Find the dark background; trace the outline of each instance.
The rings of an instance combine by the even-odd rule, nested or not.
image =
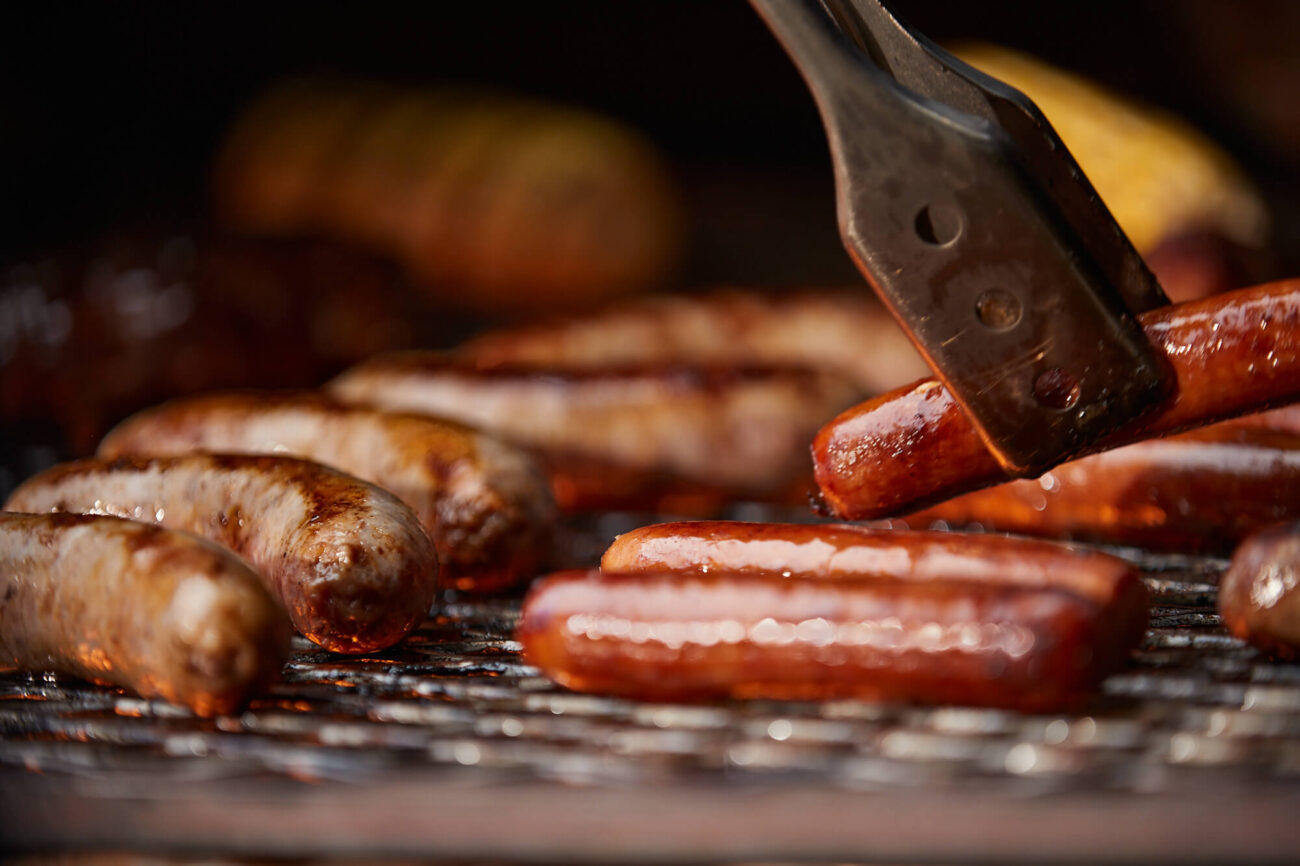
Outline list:
[[[802,200],[801,231],[833,238],[833,212],[825,142],[808,93],[774,40],[744,0],[580,0],[576,2],[410,3],[119,4],[12,4],[0,17],[0,119],[0,262],[83,239],[129,218],[201,213],[205,165],[235,111],[269,82],[294,72],[324,71],[411,82],[466,81],[487,83],[598,108],[643,128],[665,148],[688,184],[710,177],[698,201],[718,206],[718,188],[746,191],[734,206],[741,224],[792,197]],[[896,0],[895,9],[935,39],[983,38],[1028,50],[1178,112],[1209,130],[1247,165],[1278,211],[1282,247],[1294,250],[1300,143],[1298,48],[1300,4],[1279,0],[1132,0],[1128,2],[1048,3],[1019,0]],[[726,255],[696,270],[706,279],[729,277]]]

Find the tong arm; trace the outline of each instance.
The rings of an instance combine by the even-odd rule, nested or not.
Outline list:
[[[1073,162],[1043,157],[1054,145],[1039,132],[1051,128],[1025,97],[968,67],[947,66],[937,47],[922,43],[875,0],[827,0],[828,14],[816,0],[751,0],[808,81],[827,131],[835,172],[841,233],[852,258],[969,416],[1008,474],[1038,475],[1153,407],[1166,393],[1167,373],[1130,313],[1129,294],[1137,307],[1160,304],[1164,295]],[[1073,219],[1066,215],[1055,196],[1054,176],[1070,180]],[[1007,117],[1023,136],[1045,144],[1025,148],[1003,126]],[[894,74],[923,90],[902,86]],[[979,77],[998,85],[986,90]]]

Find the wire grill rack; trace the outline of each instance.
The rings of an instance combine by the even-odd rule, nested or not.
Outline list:
[[[55,675],[0,673],[0,830],[9,851],[116,850],[265,857],[349,856],[493,859],[538,862],[1148,862],[1288,862],[1300,851],[1300,666],[1272,663],[1222,630],[1213,604],[1222,560],[1112,550],[1140,564],[1156,600],[1149,632],[1127,671],[1109,678],[1087,714],[1035,716],[988,709],[834,702],[641,703],[565,692],[523,662],[512,636],[519,600],[451,601],[397,648],[359,658],[327,654],[298,638],[280,683],[240,714],[203,721],[173,706]]]

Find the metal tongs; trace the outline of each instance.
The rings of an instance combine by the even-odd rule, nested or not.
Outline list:
[[[985,442],[1011,476],[1035,476],[1086,448],[1157,404],[1169,389],[1167,371],[1133,316],[1169,301],[1042,113],[1022,93],[972,68],[904,25],[878,0],[750,0],[806,78],[820,111],[832,149],[842,238],[859,268],[976,426]]]

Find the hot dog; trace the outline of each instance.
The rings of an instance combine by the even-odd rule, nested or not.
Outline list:
[[[200,538],[146,524],[107,516],[0,514],[0,664],[36,670],[58,671],[123,686],[147,697],[159,697],[184,705],[203,717],[231,712],[276,675],[288,649],[289,623],[256,574],[234,554]]]
[[[319,461],[387,489],[412,508],[437,548],[444,583],[461,589],[489,591],[509,586],[532,575],[549,542],[555,507],[545,478],[533,460],[517,448],[454,422],[338,405],[313,394],[226,393],[176,400],[132,416],[108,434],[100,445],[99,456],[109,458],[134,454],[171,455],[200,450],[241,453],[283,453]]]
[[[1176,376],[1174,396],[1136,423],[1096,445],[1092,450],[1103,450],[1148,437],[1168,434],[1300,399],[1300,280],[1289,280],[1155,310],[1139,315],[1143,330]],[[827,509],[844,518],[865,519],[903,513],[1008,479],[946,388],[932,378],[882,396],[842,413],[819,432],[812,444],[816,478]]]
[[[1234,420],[1171,437],[1148,440],[1065,463],[1037,479],[1010,482],[960,496],[906,516],[908,526],[923,527],[940,520],[957,527],[979,524],[985,529],[1131,545],[1151,549],[1227,553],[1248,534],[1276,522],[1300,517],[1300,435],[1241,424]]]
[[[1137,573],[1119,559],[1040,543],[987,536],[869,531],[857,528],[708,522],[652,526],[623,536],[608,550],[600,572],[565,572],[542,580],[529,591],[518,633],[528,659],[559,682],[574,689],[657,699],[740,697],[816,699],[837,697],[974,704],[1043,711],[1078,705],[1105,674],[1116,669],[1139,639],[1146,622],[1147,593]]]
[[[1300,523],[1291,522],[1264,529],[1245,539],[1235,552],[1230,565],[1220,581],[1218,604],[1224,624],[1232,633],[1276,657],[1289,660],[1300,658],[1300,593],[1296,590],[1300,581]]]
[[[326,649],[357,654],[396,644],[426,617],[436,591],[437,561],[434,548],[411,509],[387,491],[313,462],[282,456],[192,454],[160,458],[91,459],[57,466],[28,480],[11,495],[4,508],[12,511],[94,513],[137,519],[199,534],[245,557],[257,569],[301,633]]]
[[[328,391],[343,401],[374,405],[387,409],[451,416],[548,454],[583,457],[648,473],[659,473],[734,491],[737,496],[762,497],[783,492],[807,471],[806,444],[818,425],[861,395],[848,381],[827,373],[792,368],[643,367],[577,370],[511,365],[482,369],[429,351],[383,355],[348,370],[328,386]]]

